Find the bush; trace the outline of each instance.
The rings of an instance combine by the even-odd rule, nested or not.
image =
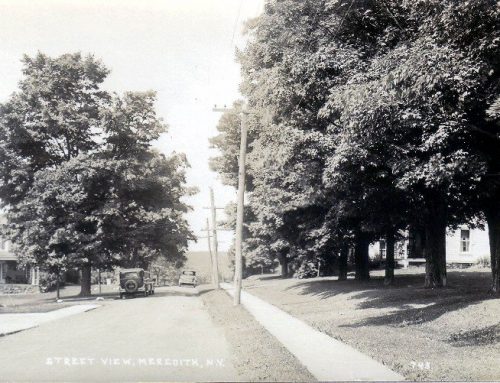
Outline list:
[[[479,258],[477,264],[480,266],[484,267],[488,267],[488,269],[491,265],[491,261],[489,256],[486,255]]]
[[[53,291],[57,289],[57,274],[53,273],[47,273],[40,277],[39,284],[39,288],[41,292],[48,292]],[[59,286],[62,287],[64,286],[64,282],[60,279]]]
[[[303,262],[299,267],[294,273],[293,276],[300,279],[317,277],[318,273],[317,263],[313,262]]]

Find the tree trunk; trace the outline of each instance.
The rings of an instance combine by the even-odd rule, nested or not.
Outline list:
[[[492,204],[492,207],[485,210],[485,214],[487,219],[489,239],[490,249],[490,257],[492,277],[491,292],[495,294],[500,294],[500,208]]]
[[[386,255],[385,270],[385,274],[384,285],[392,285],[394,282],[395,255],[395,237],[393,232],[389,232],[386,236]]]
[[[286,256],[286,254],[282,253],[279,255],[280,271],[280,276],[283,278],[287,278],[288,276],[288,260]]]
[[[418,225],[410,227],[411,236],[410,234],[410,252],[407,258],[425,258],[425,229]]]
[[[367,235],[361,233],[356,236],[355,251],[355,280],[370,280],[369,267],[369,241]]]
[[[347,245],[343,245],[340,251],[339,262],[339,273],[338,280],[340,281],[347,280],[347,272],[349,247]]]
[[[81,290],[79,295],[83,297],[91,296],[91,264],[89,263],[84,265],[83,264],[81,271]]]
[[[433,203],[431,202],[427,217],[427,221],[425,227],[425,246],[426,266],[425,287],[429,288],[440,287],[445,287],[447,282],[446,265],[446,229],[447,225],[446,214],[446,206],[441,203]]]
[[[338,258],[338,254],[332,253],[324,253],[321,258],[318,259],[318,269],[320,269],[320,275],[323,276],[331,276],[336,275],[337,270]]]

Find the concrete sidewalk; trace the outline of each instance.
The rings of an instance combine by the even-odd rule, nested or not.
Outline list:
[[[85,312],[99,307],[99,305],[87,304],[89,305],[76,305],[45,313],[26,313],[4,314],[0,314],[0,336],[2,336],[39,326],[39,324]]]
[[[241,299],[242,305],[254,316],[256,320],[274,336],[320,381],[350,381],[354,380],[371,381],[401,381],[405,378],[364,354],[345,344],[332,338],[270,304],[242,290]],[[233,286],[225,283],[220,285],[231,295],[235,294]]]

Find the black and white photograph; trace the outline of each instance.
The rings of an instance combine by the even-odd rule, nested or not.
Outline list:
[[[500,382],[500,0],[0,0],[0,382],[389,382]]]

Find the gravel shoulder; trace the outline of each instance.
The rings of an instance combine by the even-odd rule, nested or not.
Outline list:
[[[243,307],[234,307],[231,298],[223,290],[212,290],[200,287],[200,295],[215,324],[223,328],[231,348],[232,362],[238,374],[238,380],[247,381],[298,381],[307,382],[316,380],[302,364],[277,340],[262,327]]]

